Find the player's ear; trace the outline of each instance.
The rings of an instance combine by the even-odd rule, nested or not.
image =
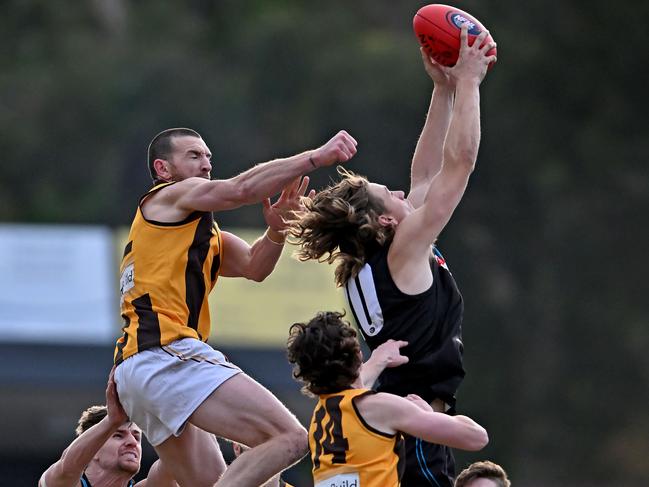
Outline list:
[[[398,222],[394,217],[386,215],[379,215],[378,220],[379,224],[385,227],[391,227],[396,226]]]
[[[169,170],[169,164],[166,160],[157,158],[153,162],[153,166],[156,172],[160,179],[167,180],[171,180],[171,173]]]

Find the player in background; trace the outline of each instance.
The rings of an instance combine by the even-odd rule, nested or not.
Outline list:
[[[315,487],[336,486],[399,487],[403,464],[403,448],[401,432],[429,441],[467,450],[479,450],[488,443],[487,432],[470,418],[463,416],[451,416],[433,411],[430,405],[414,394],[405,398],[387,393],[375,393],[364,386],[361,366],[362,356],[356,332],[337,312],[321,312],[307,323],[296,323],[291,327],[288,343],[288,359],[294,366],[294,377],[305,383],[305,390],[319,398],[308,430]]]
[[[454,487],[510,487],[511,483],[504,469],[499,465],[490,461],[479,461],[470,465],[459,474],[455,482]]]
[[[115,351],[115,379],[121,403],[131,419],[139,425],[165,465],[182,487],[210,487],[218,481],[218,486],[257,487],[301,458],[307,451],[306,431],[278,399],[206,343],[210,333],[209,294],[219,277],[241,277],[261,282],[271,273],[283,249],[286,216],[299,206],[309,180],[299,177],[318,168],[349,160],[356,153],[356,142],[346,131],[341,131],[319,148],[290,157],[259,164],[231,179],[211,180],[212,155],[203,138],[192,129],[168,129],[154,137],[148,149],[148,165],[155,185],[139,202],[121,264],[121,312],[124,320],[123,335],[118,340]],[[212,213],[261,202],[268,230],[251,245],[231,233],[219,230]],[[253,447],[225,470],[225,463],[212,434]],[[279,198],[273,205],[268,198],[281,192]]]
[[[60,459],[47,469],[39,480],[38,487],[133,487],[177,487],[177,484],[169,472],[159,460],[152,465],[147,478],[134,484],[133,477],[140,471],[141,455],[141,440],[142,434],[140,428],[129,420],[119,402],[112,373],[106,391],[106,406],[91,406],[82,413],[76,431],[77,437],[64,451]]]
[[[361,365],[360,374],[361,381],[369,387],[374,383],[380,373],[386,368],[399,366],[407,362],[408,358],[400,354],[400,349],[406,345],[406,342],[400,341],[389,340],[375,349],[368,360]],[[293,487],[287,483],[278,475],[270,480],[261,487]],[[249,448],[233,441],[232,446],[235,457],[239,457],[243,453],[250,449]]]
[[[403,191],[395,191],[340,168],[341,181],[327,188],[305,203],[306,209],[293,224],[290,232],[300,246],[298,258],[336,263],[336,284],[344,288],[351,310],[368,346],[373,349],[388,339],[405,340],[410,344],[403,350],[410,360],[404,367],[387,370],[378,379],[377,390],[403,396],[416,394],[437,411],[453,414],[456,400],[455,394],[464,376],[462,334],[463,300],[453,277],[435,243],[462,198],[475,165],[480,141],[480,84],[495,57],[486,54],[496,43],[488,43],[479,47],[488,34],[484,30],[469,47],[466,24],[461,28],[461,47],[457,64],[451,68],[441,67],[421,50],[425,70],[435,83],[426,121],[412,160],[410,189],[407,198]],[[407,435],[407,465],[403,480],[404,487],[426,485],[453,486],[454,460],[449,448]]]

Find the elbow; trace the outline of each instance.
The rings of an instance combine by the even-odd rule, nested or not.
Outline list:
[[[468,443],[466,450],[471,451],[477,451],[481,450],[486,447],[489,442],[488,432],[482,427],[478,426],[471,439]]]
[[[264,281],[272,272],[274,270],[274,266],[269,269],[258,268],[253,271],[249,272],[245,277],[249,280],[259,283]]]
[[[250,280],[254,282],[259,283],[263,282],[269,274],[262,274],[256,273],[258,274],[252,274],[246,277]]]

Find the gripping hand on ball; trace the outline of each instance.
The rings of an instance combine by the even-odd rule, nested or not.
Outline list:
[[[486,55],[489,50],[496,47],[496,42],[484,42],[489,34],[486,30],[482,31],[475,39],[472,45],[469,45],[468,38],[468,26],[465,22],[461,29],[461,41],[458,61],[455,66],[449,69],[449,72],[456,81],[465,80],[477,81],[479,83],[484,79],[489,65],[497,60],[495,55]]]
[[[455,83],[454,79],[451,75],[449,68],[438,63],[427,53],[423,47],[419,47],[426,72],[433,81],[436,87],[449,87],[453,88]]]

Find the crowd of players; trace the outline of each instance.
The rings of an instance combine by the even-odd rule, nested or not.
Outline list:
[[[457,476],[451,448],[478,451],[489,442],[486,430],[468,417],[456,413],[456,392],[463,378],[461,330],[463,299],[436,242],[463,196],[477,159],[480,136],[480,85],[493,58],[485,31],[469,46],[466,27],[462,28],[459,61],[450,69],[437,64],[422,51],[423,66],[434,83],[428,115],[412,160],[410,192],[394,191],[339,166],[340,180],[319,192],[307,191],[309,171],[349,161],[357,152],[357,141],[343,129],[317,149],[260,164],[228,180],[211,180],[211,152],[202,137],[191,129],[168,129],[155,136],[148,148],[148,165],[155,186],[139,200],[120,267],[121,310],[125,324],[115,350],[115,364],[108,381],[105,406],[93,406],[82,414],[75,440],[39,479],[39,487],[210,486],[287,486],[280,474],[310,451],[315,487],[510,486],[503,468],[489,461],[473,463]],[[336,263],[336,284],[344,288],[355,323],[372,353],[364,364],[357,332],[338,311],[320,311],[310,321],[291,325],[287,353],[304,391],[318,399],[308,430],[266,389],[206,343],[210,333],[208,297],[219,276],[264,280],[274,269],[289,234],[298,248],[298,257]],[[268,229],[252,245],[218,227],[212,214],[261,202]],[[133,484],[140,467],[142,435],[153,445],[159,457],[143,480]],[[216,437],[230,439],[237,457],[227,468]]]

